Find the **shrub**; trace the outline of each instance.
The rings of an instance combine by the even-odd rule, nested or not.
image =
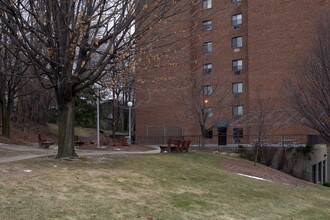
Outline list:
[[[330,182],[325,182],[323,185],[323,186],[330,187]]]
[[[252,150],[251,149],[247,149],[247,148],[241,145],[239,145],[238,150],[239,157],[244,159],[251,160],[253,161],[254,159],[254,154]]]
[[[303,154],[305,156],[309,156],[310,158],[310,154],[313,150],[313,145],[307,144],[303,147],[299,147],[297,148],[297,152],[299,152]]]

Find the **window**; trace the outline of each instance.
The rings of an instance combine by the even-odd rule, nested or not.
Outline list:
[[[239,82],[240,83],[233,83],[232,86],[232,90],[234,94],[238,94],[243,92],[243,83]]]
[[[208,53],[212,52],[212,42],[206,42],[204,43],[203,44],[203,51],[204,53]]]
[[[210,63],[206,63],[208,64],[204,64],[203,67],[203,73],[207,74],[212,72],[212,64]]]
[[[235,48],[233,49],[237,48],[241,48],[242,46],[242,37],[240,36],[238,37],[236,37],[232,38],[232,48]]]
[[[233,60],[232,63],[232,69],[235,75],[236,74],[240,74],[240,72],[242,69],[243,65],[243,61],[241,60]]]
[[[213,87],[210,85],[206,85],[204,86],[203,87],[203,94],[204,96],[208,96],[212,95],[213,91]]]
[[[243,138],[243,128],[233,128],[233,138],[235,139],[239,139]]]
[[[206,116],[209,117],[213,117],[213,112],[211,107],[205,107],[204,110],[204,114],[208,115]]]
[[[244,115],[243,114],[243,106],[241,105],[236,105],[238,106],[234,106],[233,109],[233,115],[236,117]]]
[[[323,173],[323,180],[322,184],[323,184],[327,181],[326,176],[327,178],[326,174],[327,175],[326,173],[327,169],[326,168],[327,164],[326,166],[326,161],[325,159],[322,163],[322,165],[323,169],[322,167]]]
[[[232,25],[234,29],[238,29],[242,23],[242,14],[235,14],[237,15],[233,15],[232,18]]]
[[[317,183],[317,179],[316,176],[317,178],[316,166],[318,165],[314,164],[316,165],[312,165],[312,181],[313,183]]]
[[[318,183],[321,183],[322,181],[322,162],[319,162],[318,165]]]
[[[207,9],[213,8],[212,7],[212,0],[203,0],[202,3],[203,5],[202,6],[204,10]]]
[[[202,26],[203,31],[208,31],[212,30],[212,20],[205,20],[207,21],[203,21]]]
[[[204,129],[204,138],[208,139],[212,139],[213,137],[213,132],[212,128],[208,129]]]
[[[232,0],[232,5],[234,6],[238,6],[240,4],[241,0]]]

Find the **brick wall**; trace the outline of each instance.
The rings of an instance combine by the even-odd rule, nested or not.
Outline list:
[[[184,135],[195,135],[200,133],[199,129],[187,108],[182,101],[182,97],[203,101],[200,97],[192,96],[193,76],[203,76],[200,84],[213,85],[217,88],[213,95],[207,98],[209,107],[214,107],[213,117],[209,119],[206,127],[210,127],[222,119],[231,122],[227,130],[228,134],[232,134],[233,127],[240,127],[244,129],[244,134],[256,134],[256,123],[258,112],[266,112],[267,118],[267,128],[271,134],[293,133],[309,133],[314,132],[297,124],[293,119],[293,113],[285,99],[286,95],[283,85],[294,69],[296,63],[307,53],[310,40],[317,21],[326,13],[326,9],[330,7],[330,0],[300,0],[284,1],[270,0],[266,1],[258,0],[244,1],[237,7],[232,6],[230,1],[213,1],[212,9],[202,10],[201,1],[182,1],[182,7],[186,8],[185,12],[167,21],[166,27],[154,31],[160,31],[162,36],[171,35],[156,42],[140,56],[141,61],[137,67],[137,89],[136,132],[137,136],[146,136],[146,127],[152,125],[173,125],[184,128]],[[242,12],[243,18],[243,24],[237,29],[233,29],[231,22],[231,16]],[[232,62],[236,59],[243,59],[243,69],[239,75],[234,75],[232,69]],[[231,39],[237,36],[243,36],[243,47],[238,51],[232,50]],[[244,110],[243,118],[232,118],[232,106],[243,104]],[[232,84],[236,82],[243,82],[243,93],[238,95],[232,94]],[[213,51],[209,53],[203,53],[202,48],[203,42],[213,42]],[[206,63],[212,63],[213,67],[212,73],[206,75],[202,73],[202,66]],[[202,22],[206,20],[212,20],[212,31],[202,31]],[[157,44],[163,44],[169,46],[157,48]],[[224,101],[219,105],[217,104],[222,96]],[[156,58],[155,54],[162,55]],[[276,122],[273,126],[270,122]],[[216,127],[213,133],[217,133]]]

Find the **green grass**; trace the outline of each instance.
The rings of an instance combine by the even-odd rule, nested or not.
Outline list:
[[[102,162],[96,163],[92,160],[66,161],[60,161],[49,159],[37,159],[21,162],[0,164],[0,219],[146,219],[150,216],[154,219],[316,219],[330,219],[330,190],[326,187],[302,188],[250,179],[222,170],[218,163],[222,158],[220,154],[198,153],[189,153],[187,154],[128,155],[107,156]],[[32,173],[25,173],[23,169],[31,169]]]

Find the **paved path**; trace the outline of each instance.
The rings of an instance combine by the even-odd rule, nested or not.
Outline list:
[[[0,163],[4,163],[9,162],[29,159],[48,156],[54,156],[55,158],[57,151],[57,146],[52,146],[48,149],[39,148],[37,145],[14,145],[4,144],[0,143],[0,151],[6,151],[12,153],[18,154],[20,155],[12,156],[1,156],[0,159]],[[156,146],[154,150],[146,151],[109,151],[87,150],[76,150],[77,154],[80,156],[88,156],[109,155],[132,154],[155,154],[160,152],[159,148],[157,147]]]

